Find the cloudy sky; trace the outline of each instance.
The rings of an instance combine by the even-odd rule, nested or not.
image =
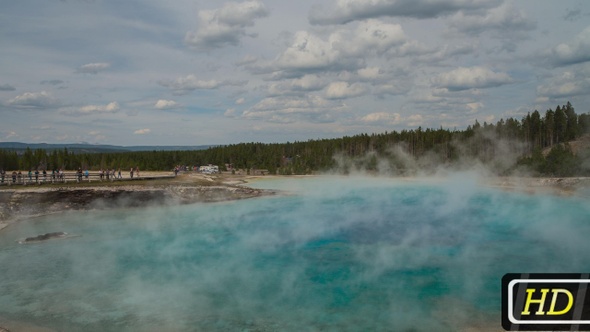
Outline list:
[[[0,13],[0,141],[63,143],[83,142],[122,145],[195,145],[249,142],[283,142],[416,128],[464,128],[476,119],[494,123],[501,118],[520,117],[536,109],[542,112],[570,101],[578,113],[590,111],[590,1],[422,0],[258,0],[236,1],[190,0],[161,1],[151,0],[39,0],[3,1]]]

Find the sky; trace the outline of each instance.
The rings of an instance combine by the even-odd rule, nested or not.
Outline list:
[[[578,114],[590,112],[590,1],[492,0],[302,0],[295,1],[261,0],[234,1],[184,0],[167,1],[145,0],[18,0],[3,0],[0,12],[0,140],[33,143],[80,143],[124,145],[206,145],[248,142],[288,142],[417,128],[462,129],[477,121],[492,123],[511,117],[518,119],[535,110],[543,112],[570,101]]]

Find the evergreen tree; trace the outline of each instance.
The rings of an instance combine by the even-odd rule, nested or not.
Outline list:
[[[544,125],[545,133],[545,143],[543,147],[551,146],[553,145],[555,141],[554,137],[555,125],[554,115],[555,113],[550,109],[546,111],[544,120],[545,126]]]
[[[567,141],[575,139],[578,135],[578,117],[574,110],[574,109],[569,100],[566,105],[562,108],[566,116],[566,127],[565,140]]]
[[[560,106],[557,106],[554,117],[554,121],[555,125],[554,130],[555,136],[556,138],[555,143],[558,143],[565,142],[567,137],[566,133],[567,131],[567,118],[565,113],[561,108]]]
[[[542,173],[545,174],[555,176],[572,176],[578,173],[580,163],[578,159],[572,152],[569,144],[565,143],[566,144],[559,144],[554,146],[549,153],[546,158],[544,168]]]

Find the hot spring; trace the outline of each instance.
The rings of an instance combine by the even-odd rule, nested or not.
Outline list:
[[[256,182],[254,186],[287,190],[285,195],[220,203],[134,209],[75,212],[38,218],[14,224],[0,233],[0,324],[15,331],[37,326],[60,331],[442,331],[469,329],[501,330],[500,314],[501,278],[507,272],[588,272],[590,265],[590,206],[587,199],[511,192],[482,187],[465,177],[449,181],[415,182],[378,178],[317,177]],[[29,244],[17,243],[25,237],[63,230],[74,237]]]

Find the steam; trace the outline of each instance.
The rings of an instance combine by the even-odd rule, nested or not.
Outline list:
[[[502,138],[492,131],[479,130],[471,138],[462,141],[455,139],[447,146],[440,146],[415,155],[410,152],[411,148],[407,142],[394,143],[386,149],[384,153],[379,154],[374,151],[370,151],[363,155],[352,158],[343,154],[337,154],[333,157],[336,165],[330,174],[369,174],[383,176],[439,176],[459,172],[477,172],[484,176],[511,174],[523,176],[528,176],[527,169],[514,169],[518,159],[525,155],[527,150],[527,145],[521,141]]]
[[[499,326],[500,278],[507,272],[559,272],[584,270],[590,263],[589,224],[590,207],[580,199],[503,192],[478,186],[479,172],[467,173],[456,173],[430,181],[360,176],[332,176],[258,182],[257,186],[287,190],[291,195],[222,203],[99,211],[77,212],[20,223],[0,233],[0,266],[5,267],[0,278],[0,317],[30,322],[62,331],[75,330],[273,330],[293,331],[310,330],[461,330],[489,325]],[[13,239],[52,231],[66,231],[81,237],[20,247]]]

